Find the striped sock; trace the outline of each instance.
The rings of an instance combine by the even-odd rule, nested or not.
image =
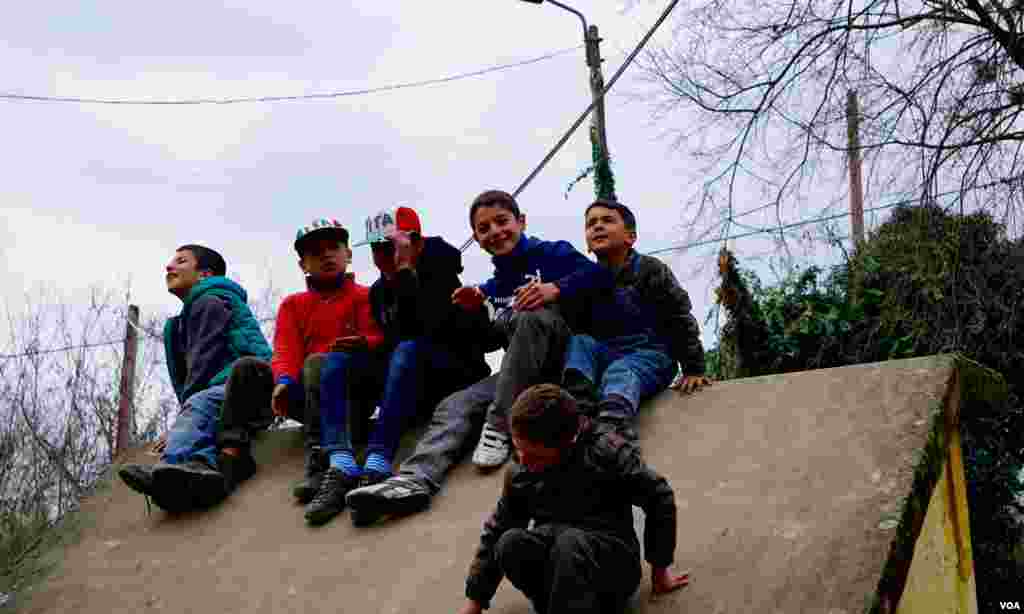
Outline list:
[[[331,467],[340,470],[347,475],[352,476],[359,476],[362,472],[355,459],[351,450],[331,451],[329,462]]]
[[[367,471],[374,471],[389,475],[393,473],[390,461],[382,455],[375,453],[370,453],[367,458],[364,469]]]

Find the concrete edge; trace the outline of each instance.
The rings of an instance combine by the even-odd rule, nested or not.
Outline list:
[[[966,487],[960,438],[960,414],[962,405],[970,401],[998,402],[1008,397],[1008,387],[1002,375],[960,354],[935,356],[948,364],[950,374],[942,400],[929,407],[929,433],[925,448],[914,455],[914,477],[910,493],[903,498],[902,510],[881,521],[899,520],[874,596],[870,596],[866,611],[870,614],[891,614],[897,610],[905,588],[915,549],[933,493],[940,479],[948,479],[954,490],[953,497],[956,502],[952,509],[961,578],[965,580],[974,573],[970,537]]]

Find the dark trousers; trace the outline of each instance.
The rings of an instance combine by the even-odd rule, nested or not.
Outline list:
[[[620,614],[639,585],[641,574],[639,554],[620,539],[607,534],[570,527],[558,528],[544,527],[539,530],[512,529],[504,533],[497,543],[496,556],[504,575],[529,598],[538,614],[590,613]]]
[[[487,422],[500,432],[507,432],[508,413],[517,396],[524,390],[533,385],[546,382],[556,382],[560,380],[568,341],[571,335],[571,331],[557,307],[547,306],[538,310],[517,312],[507,310],[495,320],[494,326],[506,336],[508,343],[496,383],[495,400],[487,415]]]
[[[246,448],[250,445],[253,433],[268,428],[273,421],[273,415],[270,402],[273,389],[273,378],[271,368],[269,363],[254,357],[243,357],[234,364],[225,386],[224,398],[220,414],[220,429],[217,436],[217,443],[220,448],[229,447]]]

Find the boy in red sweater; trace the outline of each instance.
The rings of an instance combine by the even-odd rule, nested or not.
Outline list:
[[[307,291],[287,296],[279,308],[274,339],[272,365],[275,384],[272,397],[274,415],[296,419],[304,424],[306,453],[305,478],[294,487],[293,494],[300,502],[307,503],[306,519],[318,525],[337,513],[324,517],[324,503],[328,503],[356,486],[361,470],[354,458],[348,430],[348,412],[351,384],[363,379],[374,380],[377,362],[372,354],[384,341],[383,333],[372,316],[368,287],[358,284],[346,270],[351,258],[348,231],[335,220],[319,219],[299,230],[294,246],[300,257],[299,266],[306,275]]]

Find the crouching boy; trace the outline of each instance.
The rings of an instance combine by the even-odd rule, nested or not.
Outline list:
[[[519,458],[506,474],[503,492],[494,512],[485,523],[480,545],[467,580],[464,614],[475,614],[487,607],[504,575],[531,600],[538,614],[559,613],[622,612],[641,579],[640,546],[634,531],[631,505],[640,506],[646,514],[644,550],[652,569],[652,589],[655,594],[672,591],[688,584],[688,574],[674,575],[670,570],[676,542],[676,511],[673,492],[665,479],[646,467],[637,448],[616,433],[591,429],[589,418],[579,416],[574,398],[556,385],[542,384],[526,389],[516,400],[510,412],[511,436]]]

